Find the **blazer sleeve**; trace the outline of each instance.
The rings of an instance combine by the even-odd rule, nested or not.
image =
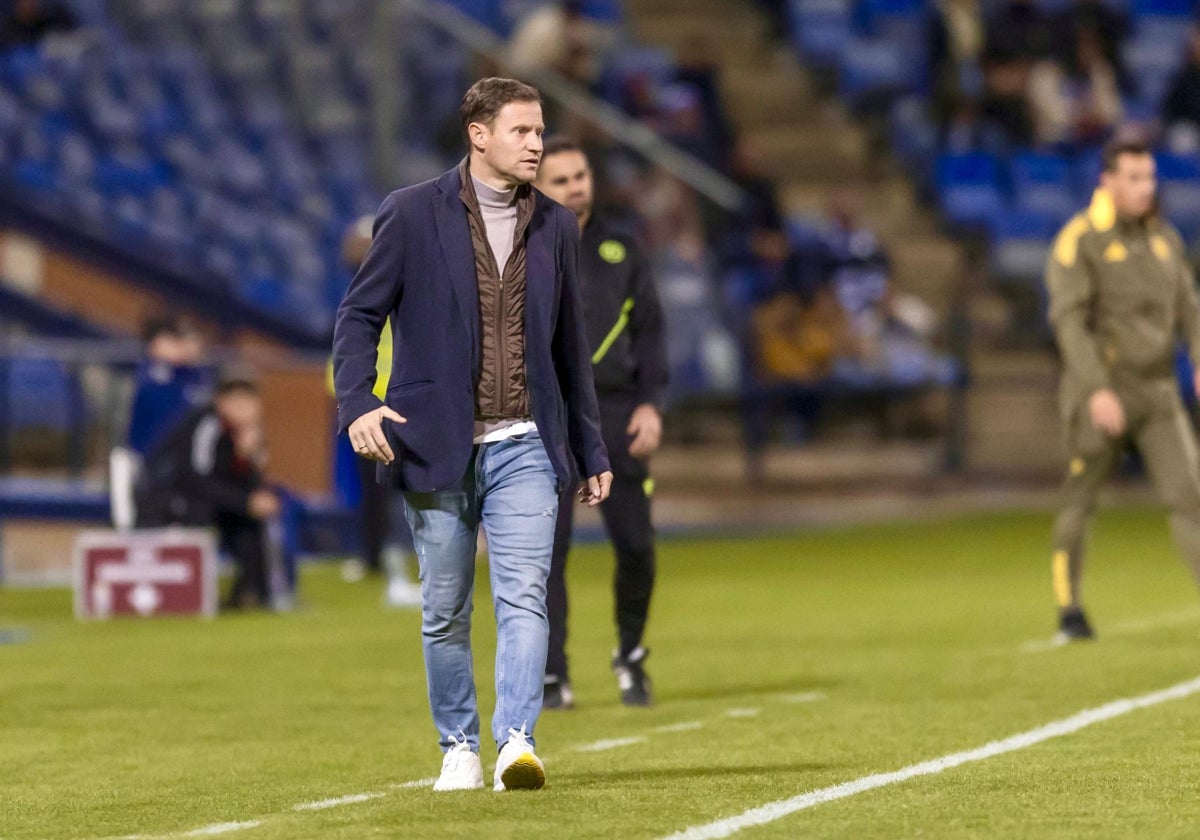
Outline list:
[[[377,358],[380,335],[388,316],[395,307],[402,291],[403,224],[396,192],[384,199],[375,219],[372,242],[339,307],[335,322],[332,357],[334,384],[338,405],[339,432],[343,432],[358,418],[382,406],[383,402],[373,392],[377,379]]]
[[[608,455],[601,436],[598,405],[593,382],[591,356],[587,341],[578,268],[580,244],[578,225],[573,215],[563,208],[556,208],[558,216],[557,234],[561,283],[553,351],[560,388],[566,403],[568,442],[582,477],[592,477],[610,469]]]

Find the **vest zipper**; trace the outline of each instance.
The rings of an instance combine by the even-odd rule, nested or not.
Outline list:
[[[500,270],[498,274],[499,278],[498,322],[496,332],[496,338],[499,376],[498,389],[498,412],[502,417],[506,417],[512,412],[508,412],[508,371],[505,335],[507,330],[508,318],[505,289],[504,270]]]

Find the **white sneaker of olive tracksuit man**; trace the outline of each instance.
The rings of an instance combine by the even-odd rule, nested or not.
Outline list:
[[[524,723],[519,731],[509,728],[509,738],[500,751],[494,776],[494,791],[500,791],[524,789],[533,790],[540,789],[545,784],[545,774],[543,762],[536,755],[532,746],[528,741]]]

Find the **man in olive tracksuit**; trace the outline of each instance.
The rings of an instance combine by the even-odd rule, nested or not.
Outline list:
[[[651,703],[651,686],[644,667],[647,651],[642,645],[655,576],[655,552],[650,500],[652,489],[647,460],[658,447],[661,435],[661,415],[667,368],[660,304],[646,261],[635,241],[593,213],[593,182],[588,160],[579,146],[564,137],[547,140],[535,186],[576,213],[581,229],[580,269],[587,336],[592,355],[594,381],[600,411],[601,431],[615,476],[610,497],[599,507],[616,555],[615,614],[619,638],[612,662],[623,704],[642,707]],[[564,576],[572,525],[572,506],[566,498],[559,505],[552,566],[547,585],[547,604],[550,632],[543,703],[545,708],[570,708],[573,704],[566,652],[567,595]]]
[[[1085,533],[1100,489],[1127,440],[1137,445],[1160,499],[1169,508],[1172,536],[1195,574],[1200,579],[1200,477],[1194,433],[1182,405],[1172,364],[1177,336],[1185,339],[1192,361],[1200,371],[1200,310],[1180,234],[1155,214],[1155,161],[1146,147],[1136,142],[1111,143],[1105,150],[1101,184],[1089,208],[1072,219],[1056,239],[1047,269],[1051,324],[1064,362],[1060,396],[1069,462],[1063,498],[1054,533],[1053,586],[1059,608],[1060,640],[1092,638],[1093,633],[1081,605],[1080,591]],[[1199,374],[1192,386],[1200,390]]]

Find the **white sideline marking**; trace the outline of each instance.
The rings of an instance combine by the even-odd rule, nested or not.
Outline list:
[[[1188,609],[1151,618],[1135,619],[1126,620],[1115,624],[1110,632],[1117,634],[1134,634],[1156,629],[1163,627],[1189,623],[1200,618],[1200,611],[1193,607]]]
[[[1048,639],[1036,640],[1023,643],[1020,649],[1022,653],[1039,653],[1048,651],[1067,646],[1069,643],[1064,639],[1057,636]]]
[[[677,733],[697,730],[703,728],[704,724],[700,721],[687,721],[684,722],[656,727],[653,731],[657,733]]]
[[[322,810],[346,804],[353,804],[363,802],[382,797],[383,793],[373,792],[348,795],[295,805],[292,810],[299,811],[311,811]]]
[[[818,691],[812,691],[795,694],[784,695],[780,698],[785,702],[798,704],[803,703],[817,702],[826,699],[826,694]]]
[[[1101,638],[1113,636],[1133,635],[1172,626],[1190,623],[1200,618],[1200,611],[1193,607],[1182,611],[1137,619],[1128,619],[1114,624],[1107,630],[1103,630],[1097,635]],[[1056,636],[1049,639],[1033,640],[1022,644],[1020,650],[1025,653],[1040,653],[1066,646],[1071,643]]]
[[[437,782],[437,776],[428,778],[401,783],[394,784],[390,787],[394,789],[405,789],[431,787]]]
[[[219,823],[189,831],[181,835],[186,837],[213,836],[256,827],[263,823],[259,820],[251,820],[251,821]]]
[[[968,763],[976,762],[1029,747],[1051,739],[1068,735],[1098,723],[1122,716],[1136,710],[1187,697],[1200,692],[1200,676],[1171,687],[1135,698],[1119,699],[1028,731],[970,750],[951,754],[909,766],[896,771],[876,774],[813,791],[748,810],[736,816],[689,828],[670,836],[665,840],[708,840],[727,837],[745,828],[769,823],[801,810],[921,776],[935,774]]]
[[[574,748],[574,752],[598,752],[643,743],[647,740],[645,736],[633,736],[627,737],[601,740],[588,744],[581,745]]]
[[[726,713],[727,716],[731,718],[748,718],[757,716],[761,712],[761,708],[731,708]]]

